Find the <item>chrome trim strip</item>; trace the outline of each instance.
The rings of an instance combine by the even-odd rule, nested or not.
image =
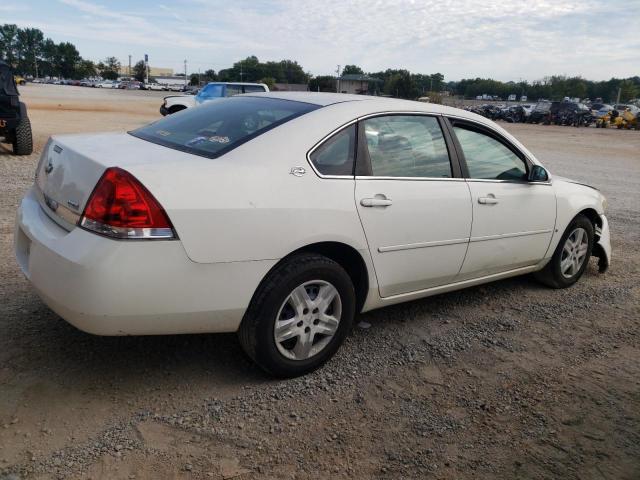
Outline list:
[[[433,247],[438,246],[453,245],[465,243],[469,242],[469,238],[464,238],[460,239],[456,239],[436,241],[426,242],[422,242],[410,244],[398,245],[382,247],[379,247],[378,250],[381,253],[414,249]]]
[[[36,191],[38,199],[38,202],[45,214],[61,227],[69,232],[77,225],[81,215],[75,212],[67,207],[56,202],[46,196],[37,183],[36,184]],[[55,202],[56,206],[55,210],[52,206],[54,202]]]
[[[472,183],[510,183],[526,185],[552,185],[551,181],[543,182],[539,182],[523,180],[514,180],[492,179],[481,179],[467,178],[466,181]]]
[[[356,176],[355,179],[358,180],[389,180],[412,181],[448,181],[463,182],[466,180],[463,178],[441,177],[403,177],[381,176]]]
[[[479,242],[507,238],[511,238],[525,236],[537,235],[550,233],[554,230],[550,229],[544,230],[530,231],[502,234],[494,235],[478,237],[471,237],[470,242]]]

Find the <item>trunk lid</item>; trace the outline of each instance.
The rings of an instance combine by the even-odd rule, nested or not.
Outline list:
[[[108,167],[117,166],[129,171],[140,165],[151,163],[155,166],[159,164],[186,160],[183,157],[193,160],[194,156],[160,146],[123,133],[109,133],[107,134],[73,135],[55,136],[50,139],[44,149],[36,173],[36,185],[40,204],[49,217],[66,230],[71,231],[76,225],[92,192],[101,176]]]

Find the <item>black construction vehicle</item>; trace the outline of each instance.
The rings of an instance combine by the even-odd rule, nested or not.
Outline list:
[[[31,126],[27,113],[27,109],[24,103],[19,101],[19,94],[11,67],[6,63],[0,60],[0,142],[8,143],[12,144],[14,154],[19,155],[30,155],[33,150],[33,144]]]

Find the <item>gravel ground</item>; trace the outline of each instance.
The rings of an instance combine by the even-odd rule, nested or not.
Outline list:
[[[506,124],[553,172],[595,185],[607,195],[615,259],[608,274],[598,275],[594,259],[582,281],[568,290],[550,291],[525,276],[364,314],[337,356],[324,368],[306,377],[287,381],[269,380],[244,357],[233,335],[110,338],[90,336],[76,330],[46,308],[18,270],[13,257],[13,221],[18,200],[31,183],[38,154],[23,159],[0,150],[0,479],[115,478],[132,479],[186,478],[243,479],[333,478],[542,479],[640,479],[640,292],[638,284],[640,261],[640,136],[638,132]],[[156,118],[161,96],[152,92],[103,91],[70,87],[28,86],[21,92],[30,106],[38,150],[53,132],[125,130]]]

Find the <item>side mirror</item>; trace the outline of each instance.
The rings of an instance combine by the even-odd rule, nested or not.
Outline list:
[[[531,182],[545,182],[549,180],[549,175],[545,168],[539,165],[533,165],[533,166],[530,172],[528,180]]]

